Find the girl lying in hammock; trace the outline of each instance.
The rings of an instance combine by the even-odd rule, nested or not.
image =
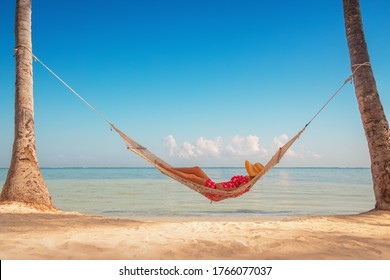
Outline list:
[[[242,185],[246,184],[264,168],[263,164],[257,163],[253,165],[246,160],[245,165],[248,175],[249,176],[239,175],[233,176],[230,181],[217,183],[210,179],[208,175],[198,166],[192,167],[187,167],[175,168],[164,165],[157,163],[159,165],[170,172],[184,179],[189,180],[195,183],[209,188],[227,191],[230,191],[240,187]]]

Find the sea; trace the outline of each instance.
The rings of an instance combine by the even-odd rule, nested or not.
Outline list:
[[[247,193],[239,197],[218,202],[211,203],[208,199],[190,189],[163,175],[154,168],[42,168],[41,170],[55,207],[61,210],[103,216],[145,220],[226,219],[240,220],[245,219],[259,219],[328,215],[343,215],[356,214],[368,211],[374,208],[375,202],[370,168],[288,168],[276,167],[271,170]],[[215,181],[225,181],[236,175],[245,174],[245,168],[227,168],[204,168],[205,172]],[[2,187],[7,174],[7,169],[0,169],[0,183]]]

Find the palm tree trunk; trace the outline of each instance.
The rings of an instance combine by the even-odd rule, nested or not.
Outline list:
[[[354,71],[354,81],[355,91],[368,144],[371,162],[371,169],[376,203],[375,208],[379,210],[390,210],[390,135],[389,126],[379,97],[369,58],[367,47],[365,40],[361,15],[360,10],[359,0],[343,0],[345,25],[351,63],[352,71]],[[358,67],[362,64],[368,62],[365,66]]]
[[[50,195],[44,181],[37,161],[34,128],[33,88],[32,65],[31,19],[31,0],[16,0],[15,31],[16,86],[15,93],[15,120],[14,141],[11,162],[6,181],[3,188],[0,199],[1,201],[18,202],[22,202],[39,208],[54,209]]]

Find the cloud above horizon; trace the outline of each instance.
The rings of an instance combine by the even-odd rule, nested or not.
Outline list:
[[[228,157],[235,156],[233,157],[250,156],[263,156],[268,154],[268,150],[260,145],[260,141],[258,136],[252,135],[244,136],[236,135],[225,141],[219,136],[214,139],[207,139],[203,137],[199,137],[196,141],[192,142],[186,141],[179,145],[173,135],[167,135],[164,140],[164,146],[168,148],[169,155],[187,159],[189,158],[206,157],[212,157],[216,158],[221,157]]]
[[[273,141],[273,145],[275,149],[275,150],[287,143],[289,140],[289,138],[287,134],[282,134],[282,135],[275,137],[274,137]],[[294,157],[292,158],[298,157],[302,156],[301,155],[291,148],[286,152],[285,156],[290,157]]]
[[[221,156],[222,150],[222,138],[218,137],[213,140],[207,139],[203,137],[199,137],[193,144],[187,141],[184,142],[180,145],[177,144],[176,140],[173,135],[167,135],[164,140],[164,145],[168,148],[170,156],[177,156],[180,158],[186,158],[184,159],[200,157],[202,156],[207,157],[217,157]]]
[[[169,156],[183,159],[198,158],[228,158],[233,157],[237,158],[242,157],[269,157],[280,147],[287,143],[289,140],[288,134],[282,134],[273,138],[272,143],[267,148],[260,144],[260,138],[255,135],[249,135],[245,136],[235,135],[225,140],[220,135],[214,139],[208,139],[202,136],[191,142],[187,140],[179,144],[177,142],[173,135],[169,135],[164,138],[164,145],[168,150]],[[292,148],[290,148],[285,155],[288,158],[320,158],[321,156],[315,153],[303,149],[299,149],[299,152]]]
[[[251,156],[258,155],[260,156],[265,155],[269,152],[263,147],[261,147],[259,137],[254,135],[249,135],[244,137],[242,136],[236,135],[232,137],[224,148],[225,152],[227,155],[238,156]]]

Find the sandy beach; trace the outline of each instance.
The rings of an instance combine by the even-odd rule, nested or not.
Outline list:
[[[357,215],[291,218],[269,220],[227,221],[208,221],[204,220],[190,221],[142,221],[83,215],[78,213],[60,212],[42,212],[20,205],[0,205],[0,259],[101,259],[105,260],[134,259],[157,259],[161,260],[190,259],[292,259],[299,260],[314,259],[353,260],[390,259],[390,213],[377,211]]]

